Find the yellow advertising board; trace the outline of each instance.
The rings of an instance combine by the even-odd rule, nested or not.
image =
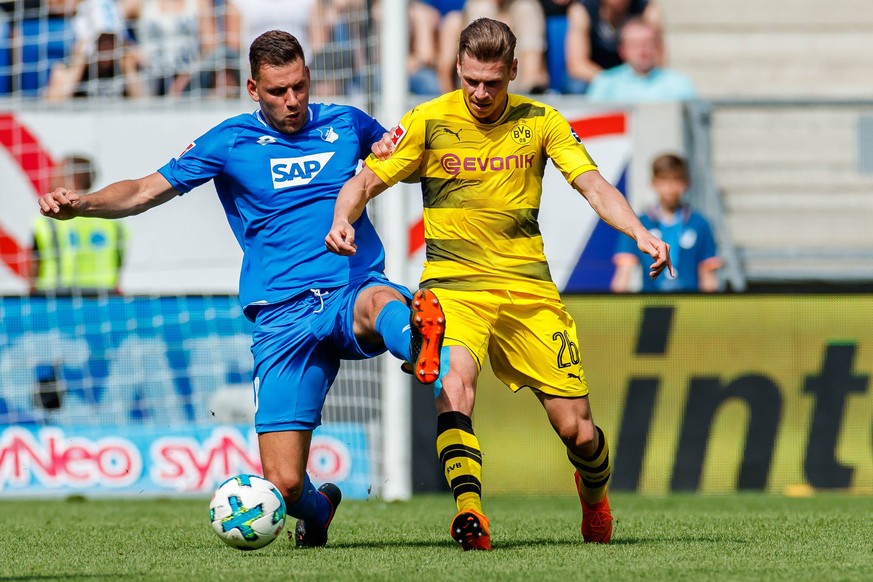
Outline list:
[[[764,295],[672,296],[632,295],[624,296],[577,296],[564,299],[576,321],[595,421],[607,433],[614,463],[611,488],[658,495],[672,491],[727,492],[749,489],[775,492],[834,489],[873,494],[873,394],[869,383],[873,372],[873,297],[861,295]],[[474,422],[483,450],[483,487],[486,492],[573,492],[572,468],[537,399],[526,389],[514,395],[486,369],[479,384]]]

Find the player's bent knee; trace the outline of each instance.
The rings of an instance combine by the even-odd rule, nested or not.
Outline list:
[[[406,300],[399,291],[388,287],[381,287],[372,294],[369,300],[369,306],[372,313],[378,313],[384,306],[392,301],[400,301],[406,303]]]
[[[592,448],[597,446],[597,436],[595,428],[592,422],[584,422],[574,421],[562,423],[554,427],[559,437],[565,445],[576,450]]]
[[[596,448],[599,444],[597,441],[598,437],[596,429],[592,421],[579,423],[575,439],[575,445],[577,449],[583,449]]]
[[[272,482],[284,499],[288,502],[292,503],[299,499],[303,489],[305,481],[302,475],[284,474],[279,474],[272,475],[265,474],[265,478]]]

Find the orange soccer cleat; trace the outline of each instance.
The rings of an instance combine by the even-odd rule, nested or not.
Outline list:
[[[410,320],[411,331],[410,350],[413,362],[413,372],[417,380],[424,384],[432,384],[439,378],[440,370],[440,356],[445,330],[445,317],[441,307],[439,301],[432,291],[425,289],[421,289],[416,292],[413,298]]]
[[[581,488],[582,490],[581,478],[577,470],[575,474],[576,485],[582,505],[582,518],[581,531],[584,541],[588,543],[601,543],[606,544],[610,541],[613,528],[612,524],[613,520],[607,495],[599,502],[592,504],[587,503],[582,497]]]
[[[491,549],[491,542],[488,519],[477,511],[470,509],[458,513],[453,520],[450,531],[451,535],[462,547],[463,551],[478,550],[482,550],[486,551]]]

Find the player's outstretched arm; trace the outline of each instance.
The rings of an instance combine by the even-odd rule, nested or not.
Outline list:
[[[675,276],[669,253],[669,245],[653,235],[644,227],[622,194],[612,185],[596,170],[592,170],[579,175],[572,184],[587,200],[592,207],[602,219],[615,228],[633,238],[637,243],[639,249],[652,257],[654,261],[649,272],[649,276],[654,279],[667,269],[671,276]]]
[[[342,187],[336,200],[333,224],[325,239],[326,246],[330,251],[340,255],[347,256],[354,255],[356,251],[355,238],[355,230],[351,225],[362,215],[367,202],[389,187],[365,164],[363,169]]]
[[[135,180],[125,180],[114,183],[91,194],[82,195],[73,190],[61,187],[50,193],[41,196],[38,200],[41,213],[45,216],[61,220],[65,220],[80,216],[87,216],[103,218],[118,218],[138,214],[167,201],[180,194],[160,173],[156,172],[148,176]]]

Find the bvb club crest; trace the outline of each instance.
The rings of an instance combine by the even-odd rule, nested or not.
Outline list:
[[[533,136],[533,131],[528,125],[522,122],[520,122],[510,131],[513,141],[519,145],[527,145],[531,143]]]

